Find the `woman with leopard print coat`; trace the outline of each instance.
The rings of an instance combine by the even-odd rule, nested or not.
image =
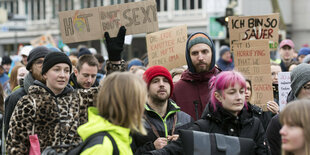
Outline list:
[[[70,72],[71,74],[72,66],[70,60],[64,53],[58,52],[52,52],[47,55],[43,63],[42,72],[43,77],[47,80],[45,84],[35,80],[34,85],[29,88],[29,94],[19,100],[14,110],[10,123],[7,140],[7,148],[8,154],[28,154],[30,145],[28,136],[32,134],[32,130],[34,129],[34,134],[38,135],[41,148],[41,152],[48,146],[52,146],[68,144],[77,144],[81,142],[81,138],[77,135],[77,127],[87,122],[87,108],[93,105],[94,101],[94,98],[98,92],[98,88],[93,88],[85,90],[84,89],[74,90],[68,83]],[[57,152],[62,152],[67,151],[64,149],[57,149]]]

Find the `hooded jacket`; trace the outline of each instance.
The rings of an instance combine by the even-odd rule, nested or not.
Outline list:
[[[89,137],[94,134],[99,132],[106,131],[110,134],[115,141],[119,151],[120,155],[129,155],[133,154],[130,145],[132,141],[132,139],[130,135],[130,129],[115,125],[111,123],[107,120],[99,115],[98,114],[98,110],[94,107],[89,107],[88,110],[88,122],[82,125],[78,128],[78,133],[84,141]],[[101,143],[91,146],[93,147],[85,148],[85,150],[80,154],[83,155],[96,155],[101,154],[112,155],[113,150],[113,146],[110,139],[106,136],[104,136],[101,142]],[[88,142],[92,144],[92,141]]]
[[[34,134],[37,134],[40,142],[41,153],[47,146],[51,146],[67,144],[77,144],[81,142],[81,140],[77,133],[77,127],[87,122],[87,107],[92,106],[96,95],[99,89],[97,88],[75,90],[69,85],[66,86],[62,93],[56,95],[45,85],[39,81],[35,81],[33,86],[30,86],[28,95],[23,96],[17,103],[10,121],[10,127],[8,131],[7,141],[7,152],[10,154],[28,154],[29,148],[29,137],[32,133],[32,129],[34,128]],[[59,152],[64,152],[64,149],[55,149]]]
[[[188,68],[186,71],[182,73],[181,79],[176,83],[174,89],[171,99],[174,100],[181,109],[183,111],[191,116],[195,120],[199,119],[202,113],[210,98],[209,95],[210,90],[209,85],[209,81],[213,76],[217,75],[220,71],[219,69],[215,67],[215,54],[216,56],[214,45],[211,39],[210,40],[212,47],[211,46],[212,51],[212,55],[210,67],[208,71],[200,73],[197,73],[195,67],[194,67],[190,56],[190,52],[187,47],[189,43],[190,38],[194,35],[200,33],[210,37],[206,34],[202,32],[198,32],[191,35],[187,40],[186,53],[185,52]],[[198,113],[198,119],[196,116],[196,108]]]
[[[148,151],[155,150],[154,142],[157,138],[150,125],[149,122],[155,127],[160,137],[166,137],[166,139],[168,135],[172,135],[172,131],[174,120],[174,115],[176,115],[176,121],[175,130],[173,134],[178,134],[178,130],[181,129],[186,129],[192,124],[193,120],[189,115],[181,111],[179,107],[171,100],[169,100],[167,107],[167,112],[164,118],[163,118],[147,104],[145,106],[145,110],[144,114],[145,118],[149,121],[145,121],[145,123],[144,127],[145,127],[147,131],[147,135],[146,136],[135,134],[133,136],[133,150],[135,154],[142,154]]]

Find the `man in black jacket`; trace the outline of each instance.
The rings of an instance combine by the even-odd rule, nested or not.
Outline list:
[[[160,149],[167,145],[169,141],[176,140],[179,136],[177,133],[178,129],[182,129],[186,128],[190,126],[193,120],[189,115],[181,111],[174,101],[170,100],[169,99],[173,90],[172,78],[168,70],[161,66],[153,66],[146,70],[144,74],[144,80],[146,81],[148,88],[148,102],[145,106],[145,113],[144,118],[146,121],[144,126],[147,130],[147,136],[138,135],[134,135],[133,141],[133,151],[137,154],[142,154],[146,152],[151,150]]]
[[[87,55],[80,56],[78,61],[73,73],[70,75],[70,79],[69,84],[74,87],[73,88],[77,89],[84,88],[82,89],[87,89],[93,87],[95,87],[99,85],[99,83],[96,79],[96,76],[98,72],[98,68],[99,64],[98,61],[95,56],[94,56],[90,54],[85,54]]]
[[[29,55],[27,59],[27,64],[26,68],[29,72],[24,79],[23,85],[18,89],[12,93],[6,98],[5,103],[5,112],[4,121],[5,129],[4,131],[5,135],[7,134],[9,127],[10,118],[19,99],[28,94],[28,88],[32,85],[35,80],[45,83],[45,81],[41,73],[43,61],[44,61],[44,57],[51,51],[47,48],[43,46],[39,46],[31,50]]]

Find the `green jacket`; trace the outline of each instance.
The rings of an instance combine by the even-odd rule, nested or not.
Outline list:
[[[129,155],[133,154],[130,145],[132,141],[132,139],[130,135],[130,129],[115,125],[109,122],[109,121],[98,115],[98,111],[99,110],[94,107],[89,107],[88,110],[88,122],[82,125],[77,129],[78,133],[84,141],[90,136],[98,132],[105,131],[106,131],[112,136],[116,143],[119,150],[120,155]],[[112,155],[113,149],[113,148],[112,144],[110,140],[106,135],[103,140],[102,144],[98,144],[84,150],[81,154],[82,155],[99,154]]]

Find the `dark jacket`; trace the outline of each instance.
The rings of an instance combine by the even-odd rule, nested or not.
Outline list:
[[[21,87],[9,95],[5,100],[5,107],[4,124],[5,125],[4,132],[6,137],[9,128],[9,124],[12,114],[17,103],[19,99],[23,97],[24,95],[28,94],[28,90],[31,85],[33,85],[34,79],[32,76],[33,75],[29,72],[26,76],[24,80],[23,85],[21,85]]]
[[[199,123],[195,122],[189,129],[190,130],[198,131],[202,131],[210,133],[218,133],[231,136],[234,136],[253,139],[256,144],[256,151],[255,149],[256,154],[261,155],[267,154],[266,146],[264,145],[264,141],[265,135],[263,127],[259,119],[255,117],[250,113],[249,114],[245,108],[239,113],[238,117],[234,116],[219,106],[215,113],[211,107],[212,106],[207,106]],[[162,149],[158,151],[150,152],[153,154],[176,154],[174,155],[184,154],[184,151],[182,147],[182,143],[180,139],[176,140],[178,141],[173,142]],[[205,124],[201,124],[201,122],[205,122]]]
[[[182,74],[181,78],[174,86],[174,90],[171,99],[174,100],[181,109],[181,110],[188,114],[196,120],[200,117],[206,105],[209,101],[209,91],[210,93],[209,84],[209,79],[216,75],[221,71],[215,67],[215,57],[216,53],[213,42],[210,37],[206,33],[200,32],[194,33],[188,38],[186,48],[186,53],[185,53],[188,69]],[[207,72],[197,73],[191,59],[190,52],[187,47],[192,36],[193,36],[199,33],[208,37],[211,43],[212,56],[209,69]],[[197,119],[195,109],[197,109],[198,115]]]
[[[231,62],[224,61],[221,57],[217,62],[216,65],[217,63],[218,68],[219,68],[223,71],[229,71],[234,69],[234,65],[233,58]]]
[[[140,154],[144,153],[148,151],[155,150],[154,141],[158,138],[153,131],[151,125],[148,123],[151,123],[156,129],[160,137],[167,137],[168,135],[177,134],[179,129],[186,129],[192,125],[193,121],[193,119],[187,114],[181,111],[179,107],[171,100],[169,100],[167,107],[167,113],[165,117],[163,118],[155,111],[151,109],[151,107],[146,104],[145,107],[145,111],[144,116],[146,120],[144,125],[147,131],[147,135],[145,136],[138,134],[134,134],[133,137],[133,144],[132,146],[134,154]],[[175,119],[175,114],[176,115],[176,119],[175,130],[173,134],[172,132],[173,126]]]
[[[275,115],[271,120],[266,131],[266,135],[270,148],[272,155],[280,155],[281,153],[281,136],[279,132],[281,130],[282,126],[279,119],[279,115]]]
[[[77,78],[73,72],[70,76],[69,83],[74,89],[82,89],[84,88],[80,86],[77,81]],[[96,79],[94,83],[92,86],[93,87],[98,87],[99,85],[99,83]]]
[[[258,118],[259,118],[260,122],[261,121],[265,131],[266,131],[268,125],[273,115],[272,112],[268,111],[264,111],[259,107],[248,102],[247,104],[248,106],[248,112],[253,113],[254,116]]]

